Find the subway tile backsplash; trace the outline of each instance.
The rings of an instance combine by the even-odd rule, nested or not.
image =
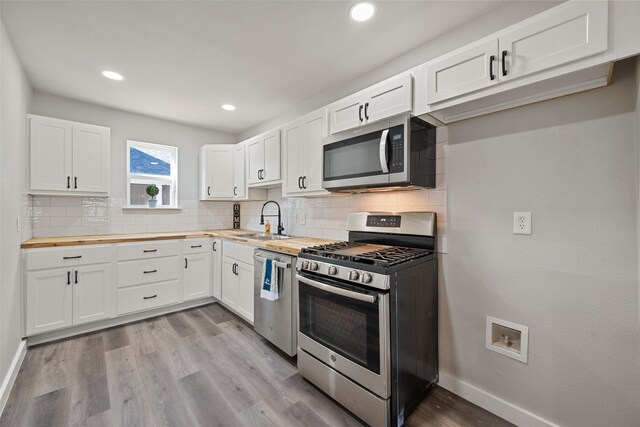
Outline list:
[[[123,209],[125,198],[64,197],[60,196],[29,196],[23,201],[31,215],[24,221],[35,237],[197,230],[206,229],[233,228],[233,202],[203,202],[196,200],[180,200],[181,210]],[[346,195],[335,195],[319,198],[282,198],[280,188],[270,189],[267,196],[281,205],[286,234],[333,239],[347,239],[346,223],[347,213],[355,211],[436,211],[437,217],[438,249],[447,253],[447,175],[446,170],[448,131],[447,127],[439,127],[437,133],[437,172],[435,189]],[[261,231],[265,228],[260,223],[260,211],[264,201],[241,202],[241,228]],[[265,207],[265,214],[273,214],[277,212],[274,205]],[[277,218],[269,217],[273,230],[276,229]]]

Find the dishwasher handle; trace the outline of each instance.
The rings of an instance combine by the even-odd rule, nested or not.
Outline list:
[[[291,268],[291,264],[289,263],[282,262],[280,261],[272,260],[274,265],[279,268],[287,269]],[[267,259],[265,257],[254,255],[253,258],[257,261],[263,262]]]

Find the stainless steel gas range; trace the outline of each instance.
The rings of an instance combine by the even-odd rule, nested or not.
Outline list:
[[[349,241],[302,249],[297,262],[297,273],[299,297],[298,368],[301,375],[313,383],[368,424],[374,426],[400,426],[411,411],[438,381],[437,332],[437,290],[436,215],[431,212],[385,213],[377,212],[349,213],[348,221]]]

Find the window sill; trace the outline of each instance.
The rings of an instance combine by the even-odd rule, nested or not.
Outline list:
[[[147,206],[139,205],[141,206],[126,206],[121,208],[124,210],[182,210],[182,207],[156,207],[152,208]]]

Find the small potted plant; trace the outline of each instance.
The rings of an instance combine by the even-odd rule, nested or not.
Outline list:
[[[154,208],[157,206],[157,202],[156,197],[159,193],[159,188],[154,184],[150,185],[146,188],[146,193],[151,197],[148,201],[148,205],[150,208]]]

